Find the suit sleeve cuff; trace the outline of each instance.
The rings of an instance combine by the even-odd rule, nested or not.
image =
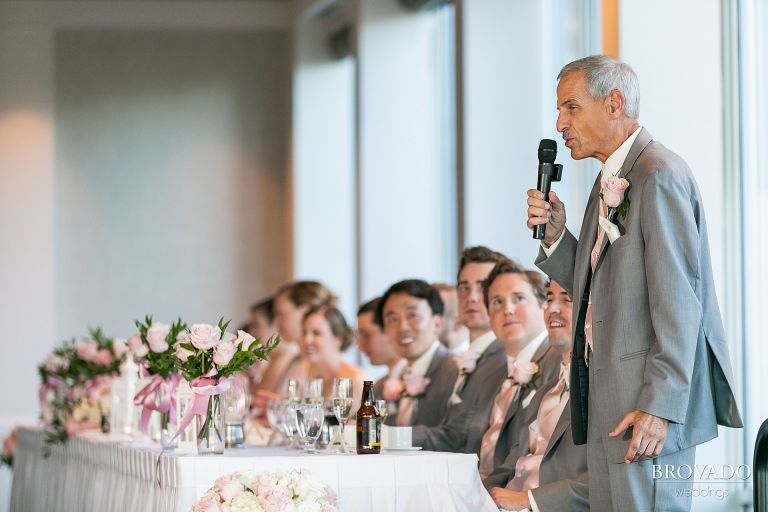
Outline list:
[[[547,258],[549,258],[551,255],[557,248],[564,235],[566,230],[564,228],[560,235],[555,242],[554,242],[547,248],[543,242],[541,242],[541,247]]]
[[[529,489],[527,492],[530,505],[530,508],[529,506],[531,512],[540,512],[540,510],[536,503],[533,493]]]

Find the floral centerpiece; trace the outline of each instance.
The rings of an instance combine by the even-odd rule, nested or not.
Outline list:
[[[128,339],[128,346],[139,364],[139,373],[141,378],[151,378],[150,382],[135,395],[134,404],[143,406],[139,426],[145,436],[148,432],[148,424],[152,411],[158,411],[161,416],[162,444],[166,447],[172,446],[172,436],[171,427],[176,425],[176,408],[175,391],[179,381],[179,376],[174,346],[178,336],[187,329],[187,325],[180,319],[170,325],[152,321],[152,316],[145,316],[144,321],[134,321],[139,332]]]
[[[217,479],[213,487],[207,491],[193,507],[192,512],[251,512],[292,511],[337,512],[337,500],[335,492],[305,469],[299,469],[288,472],[261,472],[245,471],[232,473]]]
[[[38,369],[41,382],[39,393],[42,419],[49,429],[48,442],[63,442],[71,435],[85,429],[99,429],[109,407],[109,392],[111,380],[117,375],[120,362],[129,349],[124,340],[114,340],[105,336],[101,328],[90,329],[90,337],[78,342],[74,340],[67,341],[55,349]]]
[[[245,405],[245,399],[241,381],[231,376],[235,373],[243,371],[257,360],[265,360],[269,353],[279,344],[279,337],[272,337],[264,343],[242,330],[235,335],[226,331],[229,323],[221,318],[217,325],[203,324],[195,324],[180,334],[174,345],[176,363],[183,377],[188,381],[194,395],[192,405],[182,419],[175,435],[179,435],[191,421],[193,417],[197,416],[198,444],[198,454],[223,453],[224,447],[221,395],[233,387],[238,397],[238,409],[243,410]]]

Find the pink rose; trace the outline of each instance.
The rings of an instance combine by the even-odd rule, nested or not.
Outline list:
[[[190,342],[197,348],[201,350],[209,350],[215,347],[219,343],[221,336],[221,331],[218,326],[213,326],[209,324],[194,324],[189,331]]]
[[[142,341],[138,334],[135,334],[129,338],[127,343],[130,350],[133,355],[136,359],[140,359],[144,358],[148,354],[149,349]]]
[[[233,341],[221,341],[214,349],[213,361],[220,367],[226,366],[231,360],[238,350],[237,347]]]
[[[244,491],[244,486],[235,475],[226,475],[216,480],[214,488],[225,502],[231,500]]]
[[[112,354],[108,349],[100,349],[94,357],[93,360],[94,363],[101,366],[106,366],[110,365],[113,361]]]
[[[120,358],[130,350],[125,339],[120,338],[116,338],[113,342],[112,350],[116,358]]]
[[[292,503],[292,495],[285,487],[275,486],[274,488],[265,493],[260,495],[263,501],[265,512],[281,512],[287,509],[288,505]]]
[[[86,340],[79,344],[76,350],[79,357],[85,361],[91,361],[96,355],[98,351],[98,343],[94,340]]]
[[[197,502],[193,508],[193,512],[222,512],[222,509],[220,505],[221,501],[218,495],[213,491],[209,491]]]
[[[46,370],[50,372],[55,372],[65,368],[67,361],[63,358],[59,356],[52,354],[47,358],[45,365]]]
[[[479,356],[473,352],[468,351],[454,357],[454,361],[461,374],[467,374],[471,373],[475,370]]]
[[[330,507],[335,507],[337,504],[337,495],[333,488],[329,486],[326,486],[324,499]]]
[[[168,350],[169,346],[166,341],[170,328],[168,325],[160,323],[153,323],[151,327],[147,331],[146,337],[151,351],[157,353],[162,353]]]
[[[246,332],[242,330],[237,330],[237,338],[235,342],[237,345],[241,346],[243,350],[249,350],[252,343],[256,340],[253,336]]]
[[[194,355],[195,353],[181,346],[181,342],[176,342],[174,345],[175,355],[178,359],[184,362]]]
[[[414,397],[419,396],[424,393],[426,389],[430,382],[430,379],[425,377],[422,375],[409,374],[404,379],[405,387],[406,391],[409,396]]]
[[[629,187],[629,181],[623,178],[613,177],[601,179],[601,191],[603,195],[603,200],[607,207],[612,208],[616,208],[623,202],[625,190]]]
[[[383,392],[384,398],[389,401],[396,401],[400,399],[404,386],[401,380],[392,378],[388,378],[384,383]]]
[[[532,378],[539,370],[538,364],[531,362],[515,361],[510,370],[510,377],[518,384],[526,384],[530,382]]]

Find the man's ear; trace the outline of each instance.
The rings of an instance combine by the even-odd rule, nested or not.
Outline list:
[[[607,98],[608,102],[608,110],[611,115],[617,117],[623,112],[624,108],[625,99],[623,94],[617,89],[613,89]]]
[[[433,315],[433,320],[435,329],[437,334],[441,333],[443,323],[443,319],[442,315]]]

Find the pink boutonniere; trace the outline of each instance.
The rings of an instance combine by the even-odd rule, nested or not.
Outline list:
[[[432,380],[421,375],[410,374],[406,376],[404,380],[406,396],[413,397],[417,397],[425,393],[426,389]]]
[[[524,389],[535,388],[534,379],[538,374],[539,368],[537,364],[532,362],[527,362],[515,361],[509,371],[507,378],[511,380],[517,385]]]
[[[468,351],[454,357],[454,361],[462,376],[472,373],[475,369],[477,364],[477,360],[479,359],[479,355],[469,351]]]
[[[385,400],[390,401],[397,401],[401,397],[404,390],[404,386],[403,382],[399,379],[393,378],[389,378],[384,382],[383,393]]]
[[[624,219],[627,215],[630,202],[625,196],[625,192],[629,188],[630,183],[627,179],[615,177],[601,178],[601,185],[600,198],[608,208],[608,219],[610,220],[615,211]]]

